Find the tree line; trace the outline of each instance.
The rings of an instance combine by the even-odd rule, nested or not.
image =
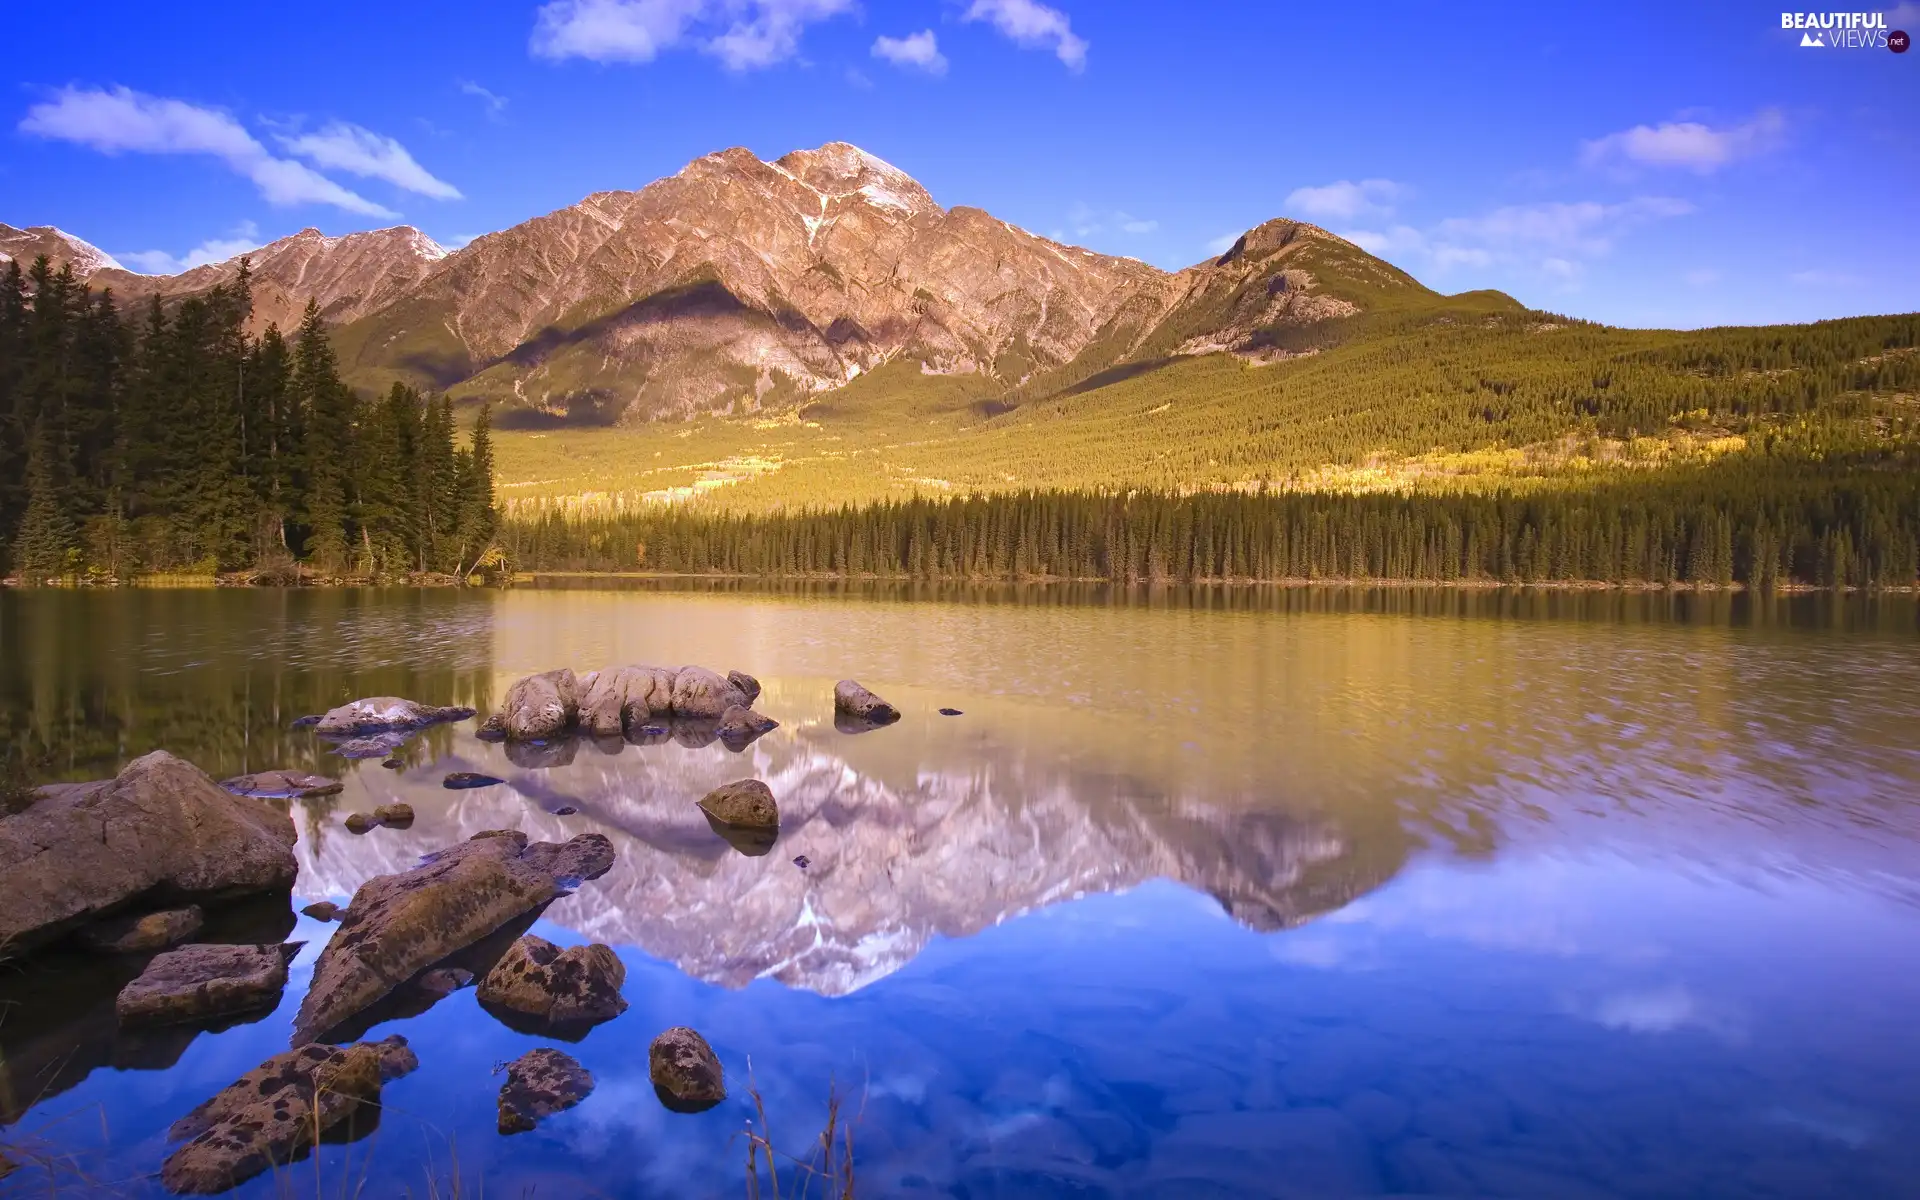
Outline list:
[[[312,302],[291,339],[272,326],[252,337],[250,276],[245,264],[235,279],[167,308],[154,298],[136,318],[123,318],[110,290],[94,291],[42,256],[25,271],[10,261],[0,279],[0,571],[34,583],[64,577],[125,578],[142,573],[255,571],[271,577],[384,578],[429,571],[465,575],[498,555],[489,413],[482,408],[467,445],[458,445],[450,402],[397,384],[385,395],[361,396],[343,382],[319,312]]]
[[[507,527],[508,550],[521,570],[644,570],[670,573],[984,580],[1069,579],[1117,581],[1340,580],[1726,586],[1914,587],[1920,565],[1920,464],[1901,453],[1842,462],[1773,462],[1763,470],[1718,465],[1669,477],[1621,477],[1591,489],[1521,494],[1336,495],[1287,493],[1117,493],[1034,491],[949,499],[920,498],[838,510],[737,515],[683,508],[584,516],[553,510]]]

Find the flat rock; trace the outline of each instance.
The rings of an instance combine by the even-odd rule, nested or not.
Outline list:
[[[330,777],[288,770],[272,770],[238,776],[221,781],[220,787],[236,795],[265,799],[297,799],[336,794],[342,790],[341,781]]]
[[[698,1112],[712,1107],[726,1098],[723,1069],[711,1047],[699,1033],[689,1027],[675,1027],[664,1032],[653,1041],[649,1050],[649,1075],[662,1102],[675,1111]]]
[[[313,727],[323,736],[354,737],[397,731],[410,731],[434,724],[467,719],[475,714],[473,709],[458,707],[434,707],[398,697],[385,696],[356,700],[326,712]]]
[[[749,742],[778,727],[778,722],[751,709],[736,705],[727,709],[721,717],[715,731],[721,740],[735,746]]]
[[[304,943],[281,943],[266,945],[199,944],[183,946],[156,956],[136,979],[126,985],[116,999],[116,1016],[123,1027],[187,1023],[277,1006],[288,979],[288,965]]]
[[[964,715],[963,711],[955,708],[947,707],[943,707],[938,710],[939,715],[948,716],[950,717]]]
[[[853,680],[841,680],[835,685],[834,696],[836,713],[844,714],[858,720],[878,724],[890,723],[899,719],[900,713],[894,706]]]
[[[204,912],[197,906],[190,906],[142,914],[129,914],[112,917],[81,930],[77,937],[81,944],[92,950],[109,953],[147,953],[157,951],[185,940],[199,930],[204,922]]]
[[[344,912],[342,908],[330,901],[321,901],[306,906],[301,910],[302,914],[324,922],[331,922],[339,920]]]
[[[574,1059],[558,1050],[542,1046],[507,1064],[508,1081],[501,1089],[498,1104],[498,1131],[504,1135],[532,1130],[544,1118],[576,1106],[594,1090],[594,1077]]]
[[[169,1133],[169,1141],[185,1141],[167,1159],[160,1174],[165,1187],[177,1194],[216,1194],[230,1189],[270,1169],[292,1164],[311,1150],[317,1132],[323,1138],[335,1133],[365,1105],[379,1103],[383,1083],[415,1070],[419,1060],[397,1034],[380,1042],[361,1042],[344,1048],[310,1043],[267,1060],[176,1122]]]
[[[441,781],[443,788],[454,790],[470,790],[502,784],[504,780],[489,775],[472,772],[452,772]]]
[[[619,992],[625,980],[625,967],[609,946],[600,943],[564,949],[531,934],[520,937],[479,984],[478,1001],[492,1009],[503,1009],[550,1025],[584,1027],[613,1019],[629,1007]]]
[[[709,793],[698,802],[698,806],[713,820],[732,827],[762,830],[777,830],[779,823],[778,809],[770,788],[762,781],[751,779],[729,783]]]
[[[412,870],[368,879],[355,893],[340,926],[316,960],[312,981],[296,1019],[295,1046],[314,1040],[432,965],[561,894],[564,881],[593,878],[611,868],[613,847],[603,835],[582,835],[564,843],[528,843],[524,833],[497,830],[439,852]]]
[[[161,750],[131,761],[115,779],[71,786],[43,796],[25,811],[0,818],[0,878],[5,880],[5,903],[0,905],[0,942],[18,951],[32,950],[134,902],[214,904],[262,892],[290,890],[297,872],[294,823],[288,813],[265,802],[225,792],[198,768]]]

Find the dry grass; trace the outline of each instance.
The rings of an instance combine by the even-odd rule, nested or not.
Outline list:
[[[859,1119],[860,1113],[844,1123],[841,1118],[842,1098],[837,1085],[830,1085],[827,1120],[805,1159],[775,1149],[762,1095],[753,1079],[750,1058],[748,1092],[754,1103],[758,1124],[750,1120],[742,1132],[748,1144],[745,1168],[746,1193],[750,1200],[762,1200],[761,1168],[763,1163],[771,1190],[769,1200],[807,1200],[817,1182],[823,1186],[822,1200],[854,1200],[856,1184],[852,1125]],[[783,1159],[790,1167],[791,1190],[782,1191],[780,1166]]]

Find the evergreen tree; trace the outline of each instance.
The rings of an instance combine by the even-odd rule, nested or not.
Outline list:
[[[75,532],[72,522],[63,508],[53,466],[53,453],[43,426],[37,426],[31,438],[27,475],[28,500],[16,539],[16,554],[20,576],[28,583],[40,583],[65,575],[69,568],[69,554],[75,547]]]

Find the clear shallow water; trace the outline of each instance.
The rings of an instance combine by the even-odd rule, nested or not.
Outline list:
[[[422,1195],[458,1168],[489,1195],[740,1196],[749,1059],[778,1144],[799,1152],[819,1129],[831,1085],[849,1094],[863,1195],[1010,1197],[1349,1195],[1906,1196],[1920,1187],[1920,720],[1914,603],[1415,592],[904,595],[557,589],[492,594],[191,592],[0,596],[0,715],[10,736],[54,749],[68,778],[97,777],[160,745],[216,774],[292,765],[346,776],[343,795],[294,805],[302,872],[294,903],[346,898],[359,882],[482,829],[516,827],[548,839],[599,829],[617,844],[615,870],[550,908],[535,931],[556,941],[613,943],[627,964],[629,1012],[569,1048],[599,1079],[583,1106],[511,1140],[493,1133],[495,1065],[543,1042],[499,1025],[465,993],[371,1032],[406,1034],[422,1068],[389,1086],[379,1129],[238,1194]],[[65,1157],[65,1185],[147,1193],[171,1121],[283,1046],[325,926],[300,918],[290,937],[309,941],[279,1012],[231,1030],[136,1040],[113,1033],[113,970],[35,966],[0,979],[0,1140]],[[779,730],[748,748],[579,744],[536,759],[473,740],[470,723],[416,740],[405,772],[345,764],[288,722],[353,696],[392,692],[485,709],[521,673],[635,661],[738,667],[760,676]],[[646,1043],[682,1022],[706,1032],[724,1060],[735,1098],[698,1117],[664,1112],[646,1082]],[[754,774],[782,803],[783,836],[773,855],[746,859],[714,837],[691,803],[712,786]],[[857,676],[908,711],[900,725],[853,738],[832,729],[830,686]],[[344,815],[401,798],[420,813],[411,830],[347,834]],[[437,785],[453,769],[490,770],[509,786],[464,794]],[[32,1169],[0,1183],[0,1193],[45,1194]],[[261,913],[270,938],[295,922]]]

